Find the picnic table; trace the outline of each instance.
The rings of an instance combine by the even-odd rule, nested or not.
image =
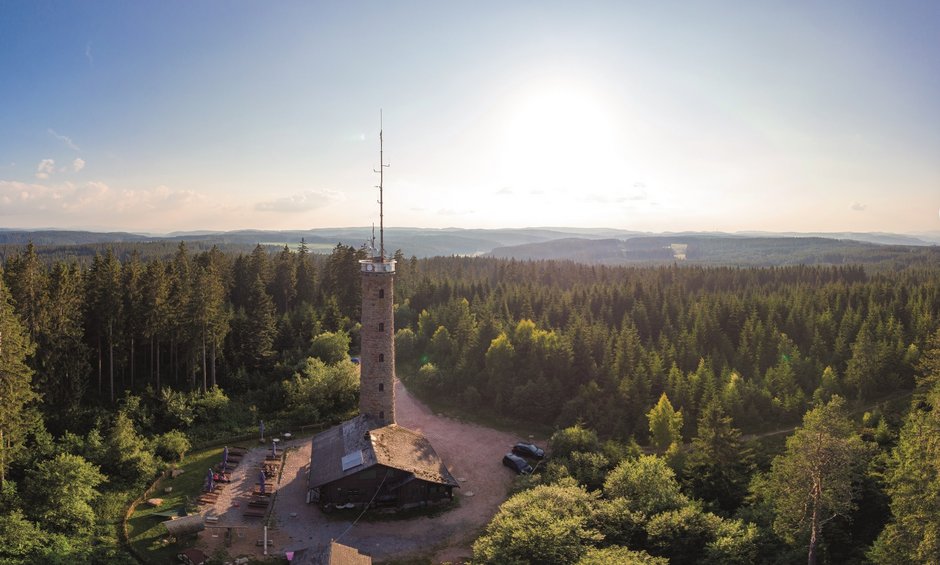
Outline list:
[[[266,475],[275,475],[279,469],[279,465],[275,465],[266,463],[262,465],[262,469]]]

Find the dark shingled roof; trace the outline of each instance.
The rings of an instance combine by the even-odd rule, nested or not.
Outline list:
[[[418,433],[394,424],[371,430],[373,422],[365,416],[361,415],[314,436],[312,443],[312,453],[309,486],[315,488],[356,473],[378,464],[412,473],[417,478],[430,482],[460,487],[436,453],[428,440]],[[344,456],[356,453],[361,450],[362,463],[343,470],[342,461]]]
[[[393,424],[370,431],[373,452],[373,456],[379,464],[413,473],[418,478],[426,481],[454,486],[459,486],[427,439],[419,433],[397,425]]]

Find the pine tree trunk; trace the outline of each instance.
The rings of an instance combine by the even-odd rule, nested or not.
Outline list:
[[[109,370],[110,392],[110,401],[112,405],[114,402],[114,372],[113,349],[113,323],[109,323],[108,333],[109,335]]]
[[[207,360],[205,338],[203,335],[202,344],[202,385],[203,393],[207,392],[207,381],[208,377],[207,368]]]
[[[133,336],[131,339],[131,352],[130,383],[130,387],[132,391],[134,390],[135,380],[135,339]]]
[[[216,380],[216,345],[215,341],[212,342],[211,361],[211,382],[213,387],[215,387],[217,383]]]
[[[818,484],[814,486],[811,521],[811,531],[808,552],[808,565],[816,565],[817,556],[816,555],[818,531],[819,527],[819,507],[820,489]]]
[[[103,360],[101,340],[100,334],[97,339],[98,343],[98,394],[100,398],[102,391],[102,380]]]
[[[160,370],[160,359],[161,355],[160,348],[160,344],[157,340],[156,347],[156,390],[158,393],[161,389],[160,379],[161,375]]]

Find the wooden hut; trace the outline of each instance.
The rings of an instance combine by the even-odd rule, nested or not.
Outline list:
[[[290,565],[372,565],[371,557],[354,548],[339,543],[334,541],[320,551],[316,551],[312,549],[304,549],[288,553],[288,559]]]
[[[459,485],[426,438],[419,433],[394,424],[375,428],[367,416],[359,416],[323,432],[313,438],[311,463],[308,484],[308,502],[318,502],[326,511],[338,507],[352,508],[367,505],[402,509],[450,501],[453,497],[453,488]]]
[[[200,514],[195,514],[186,516],[162,522],[162,523],[170,534],[178,538],[190,534],[194,534],[205,529],[204,517]]]

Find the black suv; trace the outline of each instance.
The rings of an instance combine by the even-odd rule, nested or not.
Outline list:
[[[512,453],[508,453],[502,458],[503,465],[507,466],[518,474],[531,474],[533,470],[531,466],[522,458]]]
[[[537,459],[542,459],[544,456],[544,450],[531,443],[523,442],[519,442],[512,447],[512,453],[519,456]]]

